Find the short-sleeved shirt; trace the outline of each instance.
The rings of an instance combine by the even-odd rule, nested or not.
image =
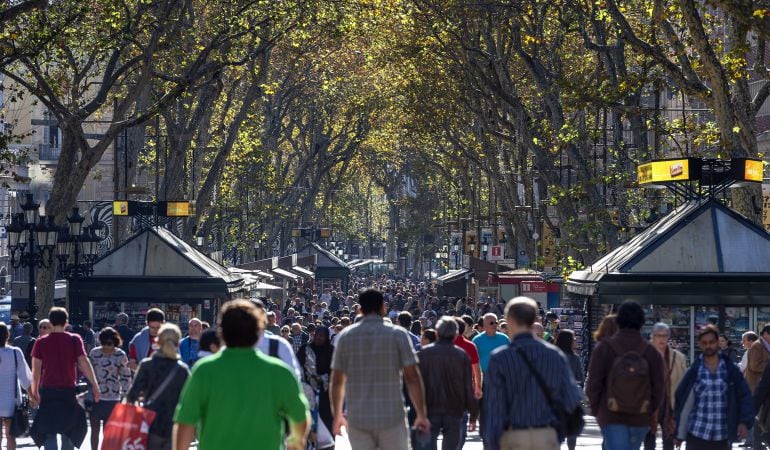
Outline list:
[[[40,386],[44,388],[56,388],[75,387],[77,378],[77,359],[85,354],[84,343],[79,335],[66,332],[54,332],[36,340],[32,352],[32,357],[42,361],[42,370]]]
[[[478,351],[475,345],[470,341],[463,336],[457,336],[453,343],[457,346],[464,350],[469,357],[472,365],[479,364],[480,360]]]
[[[510,339],[503,333],[498,332],[493,336],[489,336],[485,333],[482,333],[475,337],[472,342],[477,348],[479,354],[481,372],[486,372],[492,352],[499,347],[505,346],[510,344]]]
[[[346,376],[346,392],[347,420],[351,426],[364,430],[381,430],[394,427],[405,421],[405,405],[402,390],[402,368],[418,364],[408,333],[405,329],[384,322],[383,318],[377,315],[369,315],[342,331],[335,339],[335,349],[332,361],[332,370],[343,372]]]
[[[266,356],[251,348],[227,348],[216,354],[199,360],[196,364],[182,391],[174,422],[198,426],[199,450],[239,450],[256,446],[268,449],[283,449],[284,419],[295,424],[307,420],[308,403],[292,370],[284,363],[276,358]]]

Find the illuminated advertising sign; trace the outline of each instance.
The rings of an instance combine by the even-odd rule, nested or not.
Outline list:
[[[699,160],[692,158],[685,158],[681,159],[660,160],[638,165],[638,180],[639,184],[650,184],[680,181],[690,181],[699,178],[700,167]]]
[[[763,179],[764,165],[762,160],[758,159],[738,158],[733,158],[731,162],[732,175],[737,181],[754,182],[762,183]]]
[[[166,204],[166,217],[188,217],[191,215],[190,206],[190,202],[178,201],[167,201]]]
[[[135,214],[135,202],[129,201],[113,201],[113,216],[130,216]]]

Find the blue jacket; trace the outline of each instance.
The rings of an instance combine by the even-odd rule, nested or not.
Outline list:
[[[728,441],[733,442],[738,441],[737,432],[739,424],[744,424],[748,429],[753,425],[755,416],[751,393],[739,368],[724,355],[720,353],[719,357],[723,359],[727,365],[727,402],[728,406],[727,415],[727,421]],[[684,439],[689,431],[689,416],[694,406],[694,393],[693,389],[697,380],[698,371],[702,363],[702,358],[697,358],[685,374],[676,391],[674,416],[678,438]]]

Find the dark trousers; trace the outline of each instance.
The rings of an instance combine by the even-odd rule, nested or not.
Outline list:
[[[701,439],[689,434],[686,441],[686,450],[730,450],[731,446],[728,440],[716,441],[710,441]]]
[[[431,440],[429,444],[423,445],[419,445],[416,438],[414,441],[416,450],[437,450],[438,436],[443,434],[442,450],[460,450],[461,429],[462,423],[462,417],[455,417],[443,414],[429,414],[428,418],[431,424]]]
[[[644,450],[655,450],[656,446],[656,434],[650,430],[645,437],[644,444]],[[664,436],[663,441],[663,450],[674,450],[674,442],[673,437],[666,439]],[[662,417],[659,417],[659,426],[662,431],[664,426],[662,422]]]

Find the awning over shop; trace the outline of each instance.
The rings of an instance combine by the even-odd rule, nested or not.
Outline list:
[[[438,277],[434,280],[439,284],[443,284],[459,279],[465,279],[466,275],[470,274],[472,270],[466,269],[459,269],[457,270],[450,270],[445,274]]]
[[[284,269],[278,268],[274,268],[270,270],[276,275],[282,278],[295,282],[301,281],[302,277],[301,276]]]
[[[298,252],[300,256],[314,255],[316,260],[314,270],[316,280],[325,279],[339,279],[346,280],[350,273],[350,269],[346,263],[335,255],[318,244],[314,242],[306,246]]]
[[[300,266],[292,266],[291,270],[305,277],[311,277],[311,278],[315,276],[314,272],[311,271]]]
[[[463,297],[468,295],[468,284],[469,278],[473,276],[473,271],[468,269],[460,269],[456,270],[452,270],[445,274],[434,279],[438,286],[438,296]]]
[[[366,259],[362,260],[357,260],[356,262],[352,261],[348,263],[348,265],[351,269],[355,269],[373,264],[381,264],[384,262],[380,259]]]
[[[712,199],[687,202],[646,230],[585,269],[571,273],[567,283],[568,292],[580,295],[596,295],[601,303],[619,303],[626,300],[634,300],[640,303],[690,305],[701,304],[740,305],[770,305],[770,234],[737,212]]]

